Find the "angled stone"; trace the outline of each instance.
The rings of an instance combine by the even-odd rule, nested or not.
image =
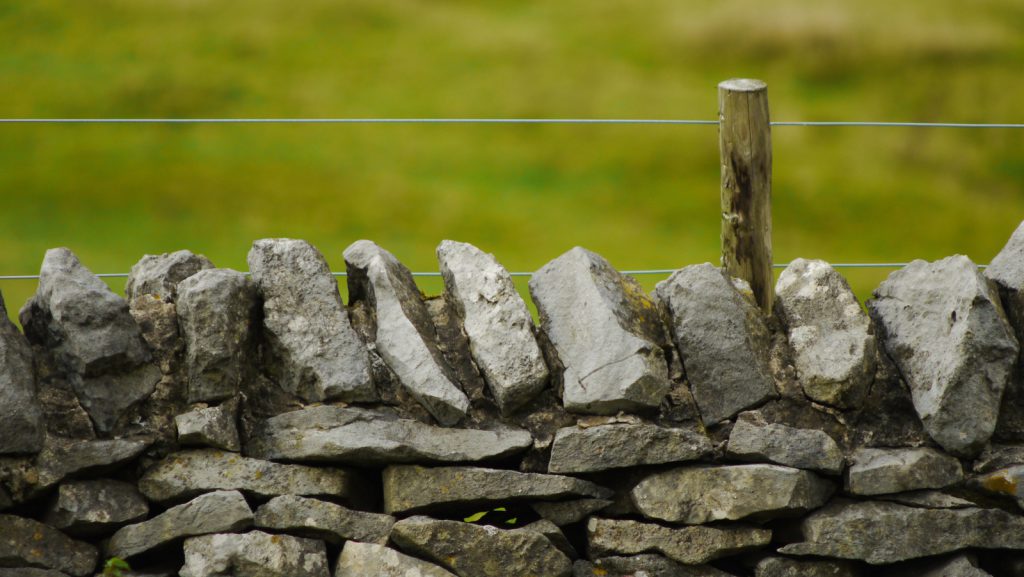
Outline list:
[[[1015,499],[1019,507],[1024,509],[1024,465],[1017,465],[997,470],[976,477],[971,481],[971,485],[982,489],[990,494],[1008,497]]]
[[[347,541],[337,562],[336,577],[456,577],[454,574],[436,565],[404,554],[378,544]]]
[[[877,495],[877,499],[888,501],[909,506],[928,508],[947,509],[957,509],[977,506],[974,502],[944,492],[932,490],[917,490],[907,492],[881,495]]]
[[[255,514],[255,527],[298,535],[304,537],[320,539],[332,544],[340,545],[345,541],[385,544],[391,529],[395,522],[395,518],[389,515],[352,510],[330,502],[293,495],[283,495],[274,498],[258,508]]]
[[[660,525],[629,520],[616,520],[591,517],[586,527],[591,558],[608,556],[631,555],[646,553],[660,553],[673,560],[683,564],[696,565],[761,548],[769,544],[772,534],[770,530],[744,526],[715,526],[667,527]]]
[[[159,367],[152,363],[145,363],[131,369],[90,377],[71,376],[70,381],[82,408],[87,412],[97,431],[106,434],[112,431],[124,413],[134,406],[150,397],[156,389],[162,377]]]
[[[0,513],[0,566],[9,566],[45,569],[62,572],[75,577],[84,577],[92,574],[98,560],[98,552],[92,545],[71,539],[56,529],[34,520]]]
[[[846,488],[850,493],[860,495],[874,495],[912,491],[922,489],[938,489],[957,484],[964,479],[961,464],[957,459],[934,449],[922,447],[922,448],[888,449],[861,448],[854,452],[846,477]]]
[[[37,397],[36,379],[30,345],[26,339],[9,319],[3,296],[0,292],[0,455],[13,454],[35,453],[42,449],[44,429],[42,408]]]
[[[758,561],[755,571],[755,577],[857,577],[861,574],[851,562],[842,560],[809,560],[770,556]]]
[[[548,469],[552,473],[579,473],[599,471],[616,468],[697,460],[710,455],[713,450],[711,442],[706,435],[686,429],[668,428],[645,424],[612,424],[584,428],[570,427],[559,429],[553,443]]]
[[[145,295],[153,295],[164,301],[171,302],[176,300],[178,283],[202,270],[214,268],[214,264],[203,255],[197,255],[188,250],[180,250],[170,253],[163,253],[159,255],[146,255],[133,266],[126,282],[125,291],[127,299],[131,301]]]
[[[65,479],[76,476],[100,472],[117,467],[138,457],[152,442],[147,439],[82,440],[71,440],[47,435],[42,451],[35,458],[36,478],[35,488],[42,490],[55,485]]]
[[[273,535],[258,531],[253,531],[243,534],[211,534],[189,538],[184,542],[185,563],[180,572],[180,577],[219,577],[229,575],[252,577],[330,577],[325,544],[320,541],[284,535]]]
[[[149,504],[132,483],[108,479],[66,482],[62,484],[48,507],[44,518],[46,523],[74,536],[86,537],[111,533],[122,526],[144,520],[149,512]]]
[[[741,413],[730,433],[726,454],[733,459],[748,461],[766,461],[795,468],[815,470],[830,475],[841,474],[844,464],[843,454],[836,442],[824,431],[813,429],[799,429],[780,424],[769,424],[756,412]]]
[[[202,408],[175,416],[178,442],[186,446],[206,446],[235,452],[240,451],[241,447],[237,424],[238,402],[235,398],[217,406]]]
[[[992,260],[984,272],[985,276],[997,286],[1005,312],[1019,342],[1024,342],[1024,221],[1014,232],[1002,250]],[[1012,441],[1024,441],[1024,356],[1017,359],[1017,369],[1004,391],[999,418],[994,436],[998,439]]]

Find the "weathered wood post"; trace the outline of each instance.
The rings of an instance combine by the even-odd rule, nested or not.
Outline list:
[[[721,179],[721,202],[722,220],[721,231],[722,265],[732,276],[744,279],[748,282],[758,303],[765,314],[771,313],[774,296],[774,283],[772,265],[771,175],[772,171],[772,155],[767,85],[760,80],[744,79],[733,79],[719,83],[718,90]]]

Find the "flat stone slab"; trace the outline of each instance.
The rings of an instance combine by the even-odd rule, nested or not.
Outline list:
[[[617,520],[591,517],[586,528],[591,557],[660,553],[680,563],[691,565],[698,565],[729,556],[756,550],[769,544],[772,534],[770,530],[746,526],[713,526],[669,527],[629,520]]]
[[[755,570],[755,577],[859,577],[860,573],[851,562],[843,560],[806,560],[772,556],[766,557],[757,563]]]
[[[787,545],[778,550],[785,555],[808,555],[860,560],[877,565],[942,554],[967,548],[1024,550],[1024,518],[998,509],[934,509],[910,507],[888,502],[837,502],[812,514],[801,522],[804,542]]]
[[[56,497],[49,505],[45,517],[46,523],[71,535],[83,537],[99,535],[112,532],[122,526],[144,520],[149,512],[149,504],[132,483],[107,479],[75,481],[64,483],[59,487]]]
[[[157,502],[182,501],[203,493],[219,490],[237,490],[259,497],[269,497],[287,494],[309,496],[326,496],[348,500],[364,494],[363,480],[352,472],[335,468],[322,468],[292,464],[280,464],[213,449],[199,449],[172,454],[145,472],[139,482],[139,488],[146,497]]]
[[[389,515],[352,510],[330,502],[293,495],[283,495],[274,498],[258,508],[255,514],[255,527],[324,540],[330,544],[340,545],[345,541],[385,544],[391,529],[395,522],[395,518]]]
[[[861,448],[854,452],[846,477],[846,490],[853,494],[862,495],[877,495],[891,493],[898,493],[923,489],[940,489],[954,485],[962,481],[964,477],[960,462],[955,458],[930,448],[884,449]]]
[[[383,473],[384,510],[389,513],[414,513],[439,510],[443,511],[458,507],[497,504],[522,501],[540,500],[577,499],[581,497],[608,498],[613,492],[590,482],[570,477],[474,467],[443,467],[429,468],[417,466],[399,465],[386,468]]]
[[[663,348],[669,341],[655,305],[635,280],[619,273],[602,256],[577,246],[550,262],[535,273],[529,281],[529,288],[540,317],[541,325],[565,369],[563,375],[563,405],[570,411],[583,413],[614,414],[620,411],[643,411],[658,407],[670,388],[667,364]]]
[[[825,504],[836,488],[833,483],[811,472],[776,465],[752,464],[748,465],[716,466],[697,465],[678,468],[651,475],[639,483],[630,493],[634,504],[645,517],[677,523],[698,524],[721,520],[736,520],[750,517],[758,520],[779,517],[792,516],[818,508]]]
[[[35,459],[37,474],[36,488],[40,490],[50,487],[69,477],[99,472],[117,467],[138,457],[152,442],[147,439],[83,440],[71,440],[47,435],[43,449]]]
[[[36,382],[31,349],[27,340],[10,320],[3,298],[0,293],[0,455],[34,453],[42,449],[44,429],[42,409],[37,396]]]
[[[692,430],[662,427],[646,424],[611,424],[584,428],[570,427],[559,429],[555,436],[548,468],[550,473],[582,473],[642,465],[649,465],[696,460],[706,457],[712,453],[713,448],[709,438],[705,435]]]
[[[56,529],[34,520],[0,513],[0,565],[11,565],[36,568],[62,572],[75,577],[84,577],[92,574],[98,560],[98,551],[92,545],[71,539]]]
[[[338,559],[335,577],[456,577],[456,575],[438,566],[378,544],[347,541]]]
[[[539,577],[569,577],[571,573],[571,561],[543,535],[534,531],[506,530],[456,521],[435,520],[428,517],[416,516],[396,522],[390,538],[407,553],[428,559],[463,577],[506,577],[512,575],[527,575]]]
[[[320,541],[284,535],[273,535],[258,531],[253,531],[243,534],[215,534],[192,537],[184,542],[185,563],[180,572],[180,577],[219,577],[229,575],[252,577],[330,577],[325,545]]]
[[[495,460],[523,452],[534,443],[529,432],[512,428],[495,431],[433,427],[419,422],[363,409],[320,405],[271,417],[258,427],[247,448],[252,456],[268,459],[362,464],[473,462]]]
[[[238,413],[238,401],[233,399],[214,407],[201,408],[175,416],[178,442],[185,446],[206,446],[236,452],[241,451],[241,444],[237,425]]]
[[[253,522],[252,512],[241,493],[237,491],[218,491],[204,494],[184,504],[169,508],[164,512],[144,522],[123,527],[114,534],[107,545],[107,555],[126,558],[141,554],[166,544],[188,537],[213,533],[239,531],[250,527]]]
[[[837,443],[824,431],[813,429],[800,429],[781,424],[768,423],[756,412],[741,413],[732,429],[725,453],[731,458],[744,461],[765,461],[795,468],[815,470],[830,475],[837,475],[842,472],[844,464],[844,456]]]
[[[573,577],[635,577],[639,575],[649,577],[734,577],[731,573],[727,573],[708,565],[684,565],[660,555],[652,554],[643,554],[633,556],[603,557],[592,562],[580,559],[573,564]]]
[[[550,521],[560,527],[581,521],[590,515],[612,505],[613,501],[606,499],[579,499],[577,500],[550,502],[539,502],[531,503],[530,507],[543,519]]]
[[[133,266],[126,282],[125,291],[127,299],[130,301],[145,295],[154,295],[162,300],[172,302],[176,300],[178,284],[201,270],[214,268],[214,264],[203,255],[197,255],[188,250],[181,250],[170,253],[163,253],[159,255],[144,255],[142,259]]]

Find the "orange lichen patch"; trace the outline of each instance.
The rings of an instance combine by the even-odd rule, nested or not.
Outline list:
[[[593,572],[594,576],[604,576],[608,574],[607,570],[604,569],[600,567],[594,567]]]
[[[1004,474],[996,473],[982,480],[982,485],[986,490],[997,493],[1000,493],[1012,496],[1016,496],[1017,492],[1017,481]]]
[[[273,535],[271,538],[271,542],[276,544],[280,542],[281,539],[279,535]]]
[[[34,532],[33,536],[33,540],[38,541],[40,541],[44,539],[44,535],[43,535],[42,531],[38,530]]]

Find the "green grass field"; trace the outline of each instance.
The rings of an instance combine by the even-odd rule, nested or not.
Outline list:
[[[762,3],[754,0],[523,1],[307,0],[303,2],[166,0],[0,1],[0,117],[456,117],[715,118],[717,82],[733,76],[767,80],[774,120],[1024,122],[1024,3],[1014,0],[892,2],[879,0]],[[414,270],[437,270],[433,250],[444,237],[467,241],[493,253],[511,270],[534,270],[576,244],[598,251],[620,269],[671,268],[718,259],[718,135],[714,126],[585,126],[314,125],[110,126],[0,124],[0,274],[36,273],[46,248],[67,245],[95,272],[126,272],[143,254],[190,248],[222,266],[243,269],[251,240],[277,235],[309,239],[341,270],[343,249],[355,239],[371,238],[390,250]],[[774,244],[777,263],[801,256],[839,262],[902,261],[963,253],[983,264],[993,257],[1024,216],[1024,130],[971,130],[777,127],[774,132]],[[34,290],[34,281],[2,281],[0,286],[13,316]],[[889,271],[849,272],[847,276],[863,298]],[[422,288],[435,293],[439,283],[427,280]]]

